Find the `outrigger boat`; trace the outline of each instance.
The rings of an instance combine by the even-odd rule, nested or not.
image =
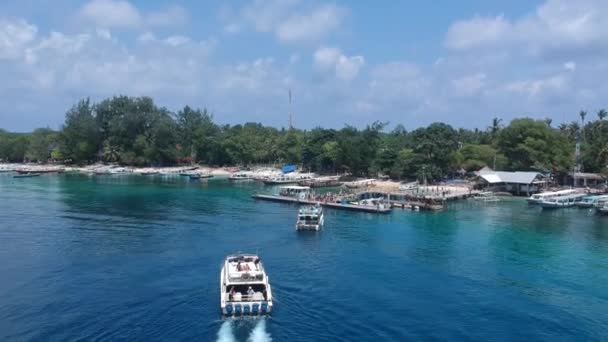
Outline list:
[[[273,306],[272,293],[268,278],[259,256],[252,254],[236,254],[227,257],[221,270],[220,279],[220,308],[223,315],[230,316],[252,315],[253,316],[269,314],[272,310]]]
[[[319,231],[324,224],[324,216],[322,207],[319,205],[314,206],[309,206],[299,209],[298,215],[298,219],[296,225],[296,230],[300,231],[309,230],[315,231]]]

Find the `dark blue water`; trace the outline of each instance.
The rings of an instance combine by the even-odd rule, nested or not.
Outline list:
[[[388,217],[327,210],[325,229],[318,233],[295,233],[296,206],[253,201],[249,195],[263,188],[255,184],[234,186],[220,179],[206,182],[166,181],[157,178],[127,177],[46,176],[19,180],[0,174],[0,341],[34,340],[39,341],[90,340],[95,341],[218,340],[218,335],[226,340],[285,341],[524,340],[606,340],[608,336],[608,220],[583,210],[569,209],[543,213],[519,200],[486,205],[460,201],[439,214],[396,211]],[[225,323],[219,317],[219,270],[225,256],[236,251],[259,252],[265,262],[276,299],[274,314],[268,320]]]

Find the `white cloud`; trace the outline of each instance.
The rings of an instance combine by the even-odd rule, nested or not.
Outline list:
[[[532,56],[547,56],[568,54],[595,55],[599,49],[608,50],[608,32],[605,28],[604,18],[608,15],[608,2],[603,0],[581,0],[577,1],[563,0],[547,0],[532,13],[521,18],[513,20],[507,20],[504,16],[484,17],[476,16],[468,20],[458,21],[451,25],[446,35],[445,46],[449,49],[457,51],[469,51],[479,49],[507,49],[514,54],[526,54]]]
[[[187,12],[182,6],[173,5],[162,11],[153,12],[146,14],[146,23],[151,26],[160,27],[164,27],[181,26],[189,21],[189,17]]]
[[[296,14],[292,16],[287,20],[278,25],[276,33],[279,39],[285,41],[296,41],[317,40],[323,37],[330,32],[338,28],[342,19],[344,11],[334,5],[328,5],[317,8],[310,13],[302,14]]]
[[[169,37],[165,39],[165,42],[169,45],[174,47],[186,44],[190,42],[190,38],[183,36],[179,35],[175,35]]]
[[[572,61],[571,61],[564,63],[564,69],[569,70],[567,71],[572,71],[572,72],[576,70],[576,63]]]
[[[509,31],[511,24],[506,21],[503,16],[498,16],[493,18],[474,17],[473,19],[462,21],[458,21],[451,26],[448,31],[445,44],[448,48],[457,50],[473,48],[496,42],[504,38]]]
[[[91,24],[97,27],[105,28],[128,29],[147,27],[170,27],[181,26],[185,24],[190,20],[187,12],[183,7],[176,5],[172,5],[162,10],[146,12],[141,11],[127,0],[91,0],[82,6],[77,14],[77,18],[81,24],[89,25]]]
[[[478,95],[482,88],[484,87],[486,78],[486,74],[482,73],[478,73],[473,75],[469,75],[456,79],[452,80],[453,94],[457,96],[464,97]]]
[[[340,49],[329,47],[321,47],[315,51],[314,56],[313,55],[315,69],[322,72],[331,72],[339,79],[349,81],[354,79],[364,65],[365,61],[363,56],[345,56]]]
[[[233,33],[241,30],[243,26],[250,26],[259,32],[272,33],[282,42],[317,41],[325,37],[339,28],[347,11],[343,8],[332,4],[328,5],[312,6],[299,0],[255,0],[249,5],[236,12],[228,8],[223,8],[220,12],[220,20],[225,22],[224,30]]]
[[[565,93],[569,88],[568,79],[563,75],[556,75],[547,78],[532,80],[517,81],[509,83],[504,87],[507,91],[525,95],[532,97],[538,97],[542,95],[561,93]]]
[[[91,22],[99,27],[110,28],[126,28],[139,27],[142,23],[142,18],[137,8],[127,1],[119,0],[92,0],[81,7],[79,14],[79,18],[84,22]]]
[[[36,26],[29,24],[24,20],[12,20],[0,18],[0,59],[11,59],[20,58],[25,53],[25,49],[35,38],[38,30]]]

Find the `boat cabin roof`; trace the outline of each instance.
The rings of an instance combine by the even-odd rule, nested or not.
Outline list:
[[[263,283],[264,281],[265,272],[260,259],[257,255],[235,255],[227,257],[225,264],[225,270],[228,283]]]
[[[310,187],[304,186],[281,186],[280,189],[285,190],[299,191],[306,190],[310,190]]]

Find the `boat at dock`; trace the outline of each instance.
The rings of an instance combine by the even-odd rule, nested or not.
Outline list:
[[[376,179],[362,179],[364,180],[360,180],[349,182],[345,182],[344,185],[345,187],[353,189],[362,188],[373,186],[375,185],[376,181]]]
[[[245,315],[256,316],[269,314],[272,310],[273,306],[273,302],[272,293],[268,277],[259,256],[254,254],[235,254],[227,257],[224,262],[220,275],[220,309],[223,315],[228,316],[243,316]]]
[[[577,192],[579,191],[572,189],[565,189],[567,190],[562,190],[549,192],[545,192],[531,195],[527,200],[528,204],[532,205],[536,205],[539,204],[544,201],[548,200],[552,198],[567,196],[575,194],[579,193]]]
[[[580,202],[585,195],[583,194],[573,194],[569,195],[556,197],[551,197],[541,201],[540,206],[544,209],[554,209],[571,207],[575,206],[579,202]]]
[[[595,208],[596,212],[599,214],[604,215],[608,215],[608,202],[605,202],[601,205],[597,205]]]
[[[246,181],[253,180],[253,176],[251,174],[243,172],[236,172],[238,173],[234,173],[229,176],[228,179],[230,181],[236,182],[237,181]]]
[[[296,224],[296,230],[301,231],[319,231],[324,224],[324,219],[323,208],[319,205],[315,205],[313,206],[309,206],[299,209],[298,214],[298,218]]]
[[[484,191],[486,192],[480,192],[475,194],[470,198],[473,200],[481,202],[499,202],[500,200],[494,193],[489,191]]]
[[[312,188],[331,187],[336,187],[341,185],[342,184],[339,180],[339,176],[328,176],[326,177],[320,177],[308,179],[303,180],[298,182],[299,185],[304,186],[308,186]]]
[[[301,181],[312,179],[312,175],[308,174],[299,174],[291,173],[289,174],[285,174],[269,178],[263,181],[264,184],[269,185],[291,184],[295,184]]]
[[[592,208],[597,206],[601,206],[603,203],[608,202],[608,195],[593,195],[591,196],[587,196],[583,197],[581,201],[576,203],[576,206],[580,208]]]
[[[382,209],[391,208],[390,204],[386,202],[384,198],[380,197],[376,198],[372,198],[364,199],[354,202],[351,202],[350,204],[367,207],[377,208],[378,209]]]

